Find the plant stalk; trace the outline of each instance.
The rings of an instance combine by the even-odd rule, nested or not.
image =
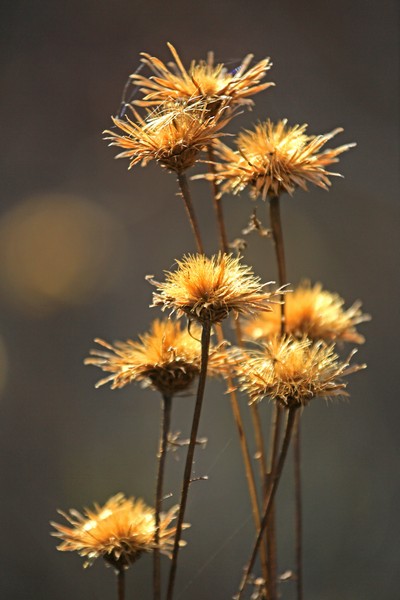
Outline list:
[[[240,600],[249,576],[254,566],[258,551],[273,503],[274,498],[277,490],[288,450],[296,414],[297,407],[292,407],[288,409],[286,427],[282,446],[275,470],[273,474],[269,491],[266,501],[264,514],[261,522],[261,526],[257,536],[245,574],[241,582],[236,600]]]
[[[295,507],[296,505],[295,516],[296,548],[295,547],[296,557],[296,582],[297,600],[303,600],[302,553],[302,506],[301,483],[301,448],[300,425],[300,413],[298,413],[294,429],[293,450],[294,448],[294,470],[295,492]]]
[[[202,243],[200,231],[197,219],[194,210],[187,178],[184,172],[177,172],[177,178],[182,197],[184,202],[188,218],[192,228],[196,243],[198,254],[204,254],[204,248]]]
[[[269,202],[270,212],[270,221],[274,243],[278,269],[279,286],[283,286],[287,283],[286,266],[285,259],[284,242],[280,211],[280,199],[278,195],[270,198]],[[285,332],[285,295],[281,293],[281,335],[283,336]]]
[[[117,594],[118,600],[125,600],[125,568],[121,568],[117,570]]]
[[[154,542],[153,565],[153,584],[154,600],[160,600],[161,596],[161,570],[159,544],[160,524],[160,514],[162,509],[163,493],[163,486],[168,443],[168,436],[170,429],[172,397],[163,393],[162,404],[162,417],[160,441],[160,447],[158,457],[158,468],[156,490],[155,515],[155,529]]]
[[[219,192],[218,185],[214,179],[211,180],[213,202],[216,218],[219,236],[219,243],[221,252],[228,253],[229,250],[228,241],[225,225],[221,197]],[[214,151],[211,143],[207,147],[207,152],[209,164],[209,170],[212,175],[215,175]]]
[[[201,366],[198,385],[196,401],[193,417],[192,426],[184,472],[180,504],[176,527],[176,531],[168,584],[167,596],[167,600],[172,600],[176,576],[179,547],[190,482],[195,448],[204,394],[207,372],[209,350],[211,330],[211,322],[207,321],[203,323],[201,342]]]
[[[279,286],[281,287],[287,283],[286,265],[285,258],[284,241],[280,210],[280,200],[279,196],[274,196],[269,199],[270,220],[278,270],[278,276]],[[269,561],[269,572],[270,592],[271,600],[276,600],[277,596],[276,582],[277,580],[277,553],[276,530],[276,521],[275,508],[273,505],[271,512],[267,529]],[[282,409],[277,403],[274,408],[274,412],[271,427],[271,451],[268,477],[269,481],[272,481],[278,454],[280,435],[280,429]],[[280,300],[281,320],[281,324],[280,331],[282,337],[285,332],[285,295],[281,294]]]

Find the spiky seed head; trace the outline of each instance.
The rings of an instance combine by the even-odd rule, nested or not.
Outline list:
[[[214,115],[210,116],[203,104],[197,102],[190,104],[174,104],[168,103],[149,113],[144,120],[134,109],[133,113],[136,120],[131,120],[128,116],[124,119],[111,117],[118,130],[107,130],[103,133],[110,134],[105,139],[110,140],[110,146],[118,146],[125,150],[115,158],[129,158],[129,169],[140,162],[143,167],[153,160],[170,171],[181,173],[193,166],[197,159],[201,150],[221,135],[220,131],[229,120],[223,108]]]
[[[178,53],[172,44],[167,44],[174,59],[173,63],[166,65],[161,60],[146,53],[142,53],[142,63],[150,69],[153,74],[149,78],[137,72],[131,76],[133,84],[139,87],[144,99],[133,101],[136,105],[148,107],[172,100],[186,100],[190,102],[200,100],[205,104],[210,114],[215,114],[222,105],[233,107],[240,105],[253,105],[250,97],[275,84],[271,82],[260,83],[272,65],[268,57],[250,67],[253,56],[249,53],[237,68],[230,72],[223,63],[215,63],[213,53],[209,52],[206,60],[192,61],[188,70],[184,67]]]
[[[251,315],[260,310],[270,310],[270,304],[274,296],[279,292],[268,292],[264,290],[266,284],[262,284],[249,267],[241,264],[240,259],[228,254],[219,254],[210,258],[201,254],[184,256],[182,260],[177,261],[177,270],[170,272],[166,272],[166,282],[159,283],[148,276],[149,281],[159,289],[153,294],[153,306],[161,306],[163,310],[170,310],[179,316],[186,314],[189,318],[203,323],[207,322],[216,323],[226,318],[231,311],[235,314],[244,314]]]
[[[56,548],[61,551],[75,551],[85,559],[84,567],[90,566],[97,558],[101,557],[109,564],[118,570],[126,568],[137,560],[143,553],[152,551],[155,546],[155,518],[154,509],[149,507],[140,499],[126,498],[120,493],[110,498],[103,506],[95,504],[93,509],[84,508],[83,514],[73,509],[66,513],[59,511],[70,525],[51,523],[55,530],[52,535],[61,539],[61,544]],[[178,505],[161,515],[159,531],[159,550],[163,553],[169,555],[172,548],[176,529],[170,526],[177,513]]]
[[[98,382],[96,388],[110,381],[112,389],[121,388],[132,382],[139,382],[145,387],[149,386],[163,394],[171,397],[182,392],[187,391],[200,371],[201,361],[201,331],[199,326],[195,324],[189,329],[179,322],[170,319],[156,320],[152,324],[149,331],[139,336],[139,341],[120,341],[110,344],[100,339],[95,340],[102,348],[90,351],[91,356],[84,360],[85,364],[97,366],[110,375]],[[224,367],[223,352],[217,348],[211,346],[208,364],[208,376],[215,376],[223,373]]]
[[[326,170],[325,166],[338,162],[338,156],[356,144],[347,144],[332,150],[320,150],[324,145],[343,129],[338,128],[327,134],[308,137],[305,132],[308,125],[297,125],[290,127],[285,119],[275,124],[268,120],[255,126],[254,130],[246,130],[238,134],[236,141],[237,150],[233,150],[220,141],[215,143],[216,152],[222,162],[216,164],[216,175],[207,174],[202,177],[215,178],[221,185],[221,191],[236,194],[248,187],[252,198],[260,196],[265,200],[267,196],[277,196],[287,191],[291,196],[297,187],[307,190],[307,181],[326,190],[331,184],[329,177],[341,175]]]
[[[370,320],[370,316],[361,312],[361,302],[356,302],[348,309],[344,309],[344,300],[337,294],[323,289],[319,282],[312,287],[309,281],[303,281],[292,293],[285,296],[285,331],[297,338],[307,337],[315,341],[322,340],[329,342],[334,341],[350,342],[359,344],[364,342],[364,337],[357,331],[356,326],[361,323]],[[280,333],[281,323],[281,314],[280,307],[272,306],[272,310],[267,313],[261,313],[244,324],[244,330],[249,339],[255,341],[272,337]]]
[[[323,397],[346,396],[346,383],[341,378],[366,367],[363,365],[349,365],[354,350],[350,355],[347,361],[341,362],[334,350],[334,344],[328,345],[321,341],[314,343],[306,338],[299,340],[291,336],[282,337],[276,336],[262,344],[261,349],[251,352],[236,351],[234,356],[236,364],[236,371],[241,385],[241,389],[248,394],[251,402],[256,402],[266,398],[277,402],[285,408],[305,406],[315,397]]]

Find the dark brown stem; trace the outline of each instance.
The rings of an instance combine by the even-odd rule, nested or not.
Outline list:
[[[281,287],[287,283],[283,233],[280,213],[280,200],[278,195],[270,198],[269,202],[270,210],[270,221],[272,232],[278,268],[279,284]],[[285,334],[285,307],[284,302],[285,298],[283,293],[281,296],[281,335]]]
[[[221,196],[219,192],[218,185],[213,177],[211,181],[213,202],[217,223],[218,228],[220,249],[223,252],[228,253],[229,249],[228,242],[223,213]],[[214,177],[215,173],[214,153],[212,144],[207,145],[207,152],[209,164],[209,171]]]
[[[172,400],[171,396],[163,395],[162,406],[162,418],[160,442],[160,447],[158,457],[158,467],[156,491],[155,514],[155,525],[153,567],[153,580],[154,600],[160,600],[161,594],[161,570],[159,544],[160,522],[160,514],[162,509],[163,491],[163,485],[168,442],[168,436],[170,427]]]
[[[286,284],[287,280],[285,256],[283,232],[281,220],[280,207],[280,200],[279,196],[274,196],[269,199],[270,220],[278,270],[278,279],[280,287]],[[276,584],[277,574],[276,522],[275,510],[272,506],[270,520],[268,527],[268,547],[270,576],[269,580],[270,584],[270,592],[271,600],[276,600],[277,596]],[[270,461],[269,479],[273,479],[273,474],[276,464],[279,445],[281,414],[282,409],[277,403],[274,408],[274,412],[272,424],[272,438]],[[283,336],[285,332],[285,295],[281,293],[281,326],[280,331]]]
[[[263,516],[260,529],[258,533],[246,571],[240,585],[238,595],[236,596],[237,600],[240,600],[249,576],[254,566],[258,551],[273,503],[274,498],[278,487],[290,442],[292,432],[296,414],[297,407],[293,407],[288,410],[286,428],[281,450],[275,471],[273,474]]]
[[[181,193],[185,206],[186,210],[194,235],[196,243],[198,253],[204,254],[204,249],[202,241],[199,227],[195,213],[193,207],[191,196],[187,179],[185,173],[177,172],[177,178]]]
[[[176,527],[176,531],[168,584],[167,596],[167,600],[172,600],[176,576],[179,547],[190,482],[194,455],[204,393],[207,374],[208,359],[210,342],[211,326],[210,322],[203,323],[201,342],[201,366],[198,385],[196,401],[193,417],[192,426],[184,471],[183,482],[179,510]]]
[[[296,542],[296,580],[297,600],[303,600],[302,553],[302,508],[301,485],[301,454],[300,431],[300,413],[298,413],[294,429],[294,437],[293,441],[294,445],[294,470],[295,492],[295,520]]]
[[[125,572],[124,568],[120,568],[117,572],[117,588],[118,600],[125,600]]]
[[[270,511],[270,515],[267,526],[267,540],[269,576],[268,581],[268,588],[270,600],[275,600],[277,597],[277,562],[276,529],[275,506],[273,505]],[[268,467],[267,482],[267,489],[269,489],[272,482],[279,450],[279,445],[283,408],[277,404],[274,405],[271,426],[270,457],[270,462]]]

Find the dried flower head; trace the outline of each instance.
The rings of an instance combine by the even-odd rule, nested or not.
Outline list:
[[[186,70],[174,46],[167,43],[175,62],[167,66],[159,59],[146,53],[142,53],[142,62],[155,74],[149,78],[138,73],[131,75],[133,84],[140,87],[140,91],[144,94],[144,99],[135,101],[136,105],[147,106],[156,105],[166,101],[186,99],[186,100],[201,99],[212,113],[219,109],[221,102],[232,107],[236,105],[252,104],[250,97],[275,84],[270,82],[260,83],[272,65],[269,58],[264,59],[251,67],[252,55],[247,55],[239,66],[231,72],[222,64],[215,64],[213,52],[209,52],[206,60],[192,61],[188,70]]]
[[[323,146],[338,133],[344,130],[339,128],[325,135],[311,136],[305,135],[307,125],[289,127],[285,118],[276,124],[268,120],[257,125],[253,131],[247,130],[240,133],[236,138],[237,151],[234,151],[219,141],[215,146],[217,153],[223,162],[216,165],[216,181],[222,183],[221,192],[238,193],[248,186],[253,199],[260,196],[265,200],[267,196],[279,196],[283,191],[292,195],[297,186],[307,191],[307,181],[327,190],[331,183],[328,176],[340,176],[339,174],[326,171],[325,166],[339,161],[337,156],[356,144],[347,144],[332,150],[320,151]],[[209,178],[214,177],[209,174],[203,177]]]
[[[312,399],[316,397],[324,397],[343,396],[347,395],[345,389],[346,383],[342,381],[342,377],[362,369],[366,365],[348,365],[354,352],[350,354],[346,362],[340,362],[337,355],[334,351],[334,344],[328,346],[322,341],[314,343],[306,337],[299,341],[291,336],[281,338],[277,336],[264,343],[262,349],[251,353],[237,353],[236,358],[236,369],[241,385],[241,389],[248,393],[251,402],[258,401],[266,397],[276,401],[286,408],[304,406]]]
[[[115,158],[130,158],[129,169],[140,162],[144,167],[152,160],[156,160],[163,168],[180,173],[193,166],[196,161],[201,150],[221,135],[220,131],[229,120],[223,108],[217,114],[210,116],[204,105],[198,102],[193,104],[173,104],[169,103],[150,113],[145,120],[135,111],[132,111],[137,121],[133,121],[128,117],[124,120],[112,117],[113,122],[120,132],[109,130],[103,132],[111,135],[105,139],[111,140],[110,145],[120,147],[125,150]]]
[[[75,551],[85,559],[84,567],[90,566],[98,557],[103,557],[107,563],[119,570],[127,567],[138,559],[142,553],[154,550],[155,522],[154,509],[148,507],[141,499],[126,498],[120,493],[110,498],[103,507],[95,504],[93,510],[85,508],[82,514],[72,508],[68,514],[58,511],[73,527],[51,523],[57,532],[51,534],[63,540],[57,549],[61,551]],[[159,548],[162,553],[169,555],[173,545],[175,530],[170,524],[176,515],[178,507],[174,506],[167,514],[162,514],[160,519]]]
[[[361,302],[355,302],[348,310],[344,309],[344,301],[339,295],[322,289],[322,285],[318,283],[312,287],[309,281],[304,281],[293,292],[285,297],[285,331],[297,338],[307,337],[315,341],[321,340],[330,341],[342,341],[356,343],[364,343],[364,338],[356,329],[357,324],[370,320],[370,316],[361,312]],[[267,313],[261,313],[255,318],[245,324],[245,332],[251,340],[265,339],[279,334],[281,326],[281,312],[279,307],[273,306],[271,311]]]
[[[201,359],[200,328],[195,325],[189,330],[181,327],[181,323],[168,319],[154,321],[151,326],[150,331],[140,336],[138,341],[127,340],[126,342],[117,341],[112,345],[100,339],[94,340],[107,351],[97,349],[90,352],[91,356],[84,361],[86,365],[94,365],[111,374],[97,383],[96,388],[110,381],[112,389],[121,388],[133,381],[141,382],[145,387],[149,386],[168,396],[172,396],[188,389],[200,371]],[[211,348],[208,367],[208,375],[217,375],[223,370],[223,355],[217,348]]]
[[[173,272],[166,272],[166,283],[159,283],[149,277],[150,282],[157,287],[158,291],[153,294],[153,306],[160,306],[164,309],[170,309],[177,312],[178,316],[185,314],[190,318],[203,323],[207,322],[216,323],[225,318],[232,311],[237,314],[252,314],[259,310],[270,310],[269,304],[274,293],[264,291],[265,284],[261,284],[259,278],[255,277],[251,269],[241,264],[239,259],[231,255],[221,254],[210,259],[201,254],[184,256],[182,260],[177,262],[178,268]]]

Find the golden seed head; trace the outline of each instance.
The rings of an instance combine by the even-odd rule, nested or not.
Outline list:
[[[261,345],[261,350],[248,353],[236,351],[236,371],[240,381],[242,390],[248,393],[251,402],[259,401],[265,397],[275,401],[287,408],[305,406],[312,398],[321,397],[346,396],[346,383],[342,381],[342,377],[362,369],[365,365],[349,365],[353,352],[346,362],[340,362],[337,355],[334,351],[334,344],[328,346],[323,341],[313,342],[306,338],[298,340],[289,335],[283,338],[276,336]]]
[[[106,140],[111,140],[110,145],[120,147],[125,150],[115,158],[130,158],[129,169],[140,162],[144,167],[152,160],[156,161],[163,167],[171,171],[181,173],[194,165],[201,150],[221,135],[220,131],[229,120],[223,108],[213,116],[209,115],[204,105],[197,102],[192,104],[175,104],[167,103],[151,113],[144,119],[134,110],[135,122],[128,117],[124,120],[112,117],[113,122],[119,131],[108,130],[104,132],[110,135]]]
[[[85,559],[84,567],[90,566],[97,558],[102,557],[110,564],[119,570],[127,567],[138,559],[142,553],[154,550],[155,524],[154,508],[147,507],[141,499],[127,498],[120,492],[111,498],[102,506],[95,504],[93,509],[85,508],[82,514],[72,508],[68,514],[59,511],[71,526],[55,523],[51,523],[56,530],[52,535],[62,540],[57,549],[61,551],[75,551]],[[170,525],[176,515],[178,507],[174,506],[167,514],[161,514],[158,547],[162,553],[169,555],[172,548],[176,529]]]
[[[181,323],[168,319],[154,321],[151,326],[150,331],[140,336],[138,341],[128,340],[124,342],[118,341],[112,345],[97,338],[96,342],[107,350],[97,349],[90,352],[91,356],[84,361],[87,365],[94,365],[111,374],[97,383],[96,388],[110,381],[112,389],[122,388],[133,381],[141,382],[144,387],[150,386],[163,394],[171,397],[188,389],[200,371],[201,361],[201,329],[194,324],[190,330],[181,327]],[[223,366],[222,353],[216,348],[211,347],[208,368],[209,376],[220,374]]]
[[[245,57],[238,68],[231,72],[222,64],[215,64],[213,52],[209,52],[206,60],[192,61],[188,70],[186,70],[176,50],[172,44],[167,44],[175,61],[167,66],[161,60],[146,53],[142,53],[142,63],[148,67],[154,75],[149,77],[136,73],[131,76],[133,84],[139,87],[144,96],[142,100],[138,100],[134,103],[141,106],[152,106],[166,101],[186,99],[190,101],[201,99],[206,105],[212,115],[222,104],[232,107],[245,104],[252,105],[250,97],[275,84],[270,82],[260,83],[272,65],[269,58],[264,59],[250,67],[253,56],[250,54]]]
[[[261,284],[259,278],[255,277],[251,269],[241,264],[239,259],[229,255],[220,253],[210,259],[201,254],[184,256],[182,260],[177,262],[178,268],[172,272],[166,272],[166,283],[160,283],[149,278],[150,282],[157,287],[158,291],[153,293],[153,306],[160,306],[164,309],[171,309],[172,312],[176,311],[178,316],[185,314],[190,318],[203,323],[207,322],[216,323],[224,319],[232,311],[236,314],[246,314],[250,315],[259,310],[270,310],[269,304],[274,293],[264,291],[265,284]]]
[[[328,341],[342,341],[360,344],[364,342],[364,338],[356,329],[357,324],[370,320],[370,316],[361,312],[361,302],[355,302],[349,309],[344,309],[344,300],[337,294],[322,289],[322,285],[318,283],[312,287],[309,281],[303,281],[293,293],[285,295],[285,332],[297,338],[307,337],[315,341],[321,340]],[[267,313],[261,313],[254,319],[244,324],[244,331],[251,340],[265,339],[279,334],[281,326],[281,311],[279,306],[272,306],[272,310]]]
[[[257,125],[253,131],[247,130],[240,133],[236,140],[237,150],[234,151],[218,140],[215,145],[216,152],[223,161],[215,166],[217,173],[214,177],[221,186],[221,191],[236,194],[249,187],[252,198],[260,196],[265,200],[267,196],[277,196],[287,191],[291,196],[298,186],[307,191],[307,181],[327,190],[331,184],[329,177],[341,175],[324,170],[327,165],[338,162],[337,156],[356,144],[347,144],[332,150],[319,151],[330,139],[343,130],[339,128],[325,135],[311,136],[305,135],[306,125],[289,127],[285,118],[276,124],[268,120]],[[214,176],[208,174],[203,177],[210,178]]]

